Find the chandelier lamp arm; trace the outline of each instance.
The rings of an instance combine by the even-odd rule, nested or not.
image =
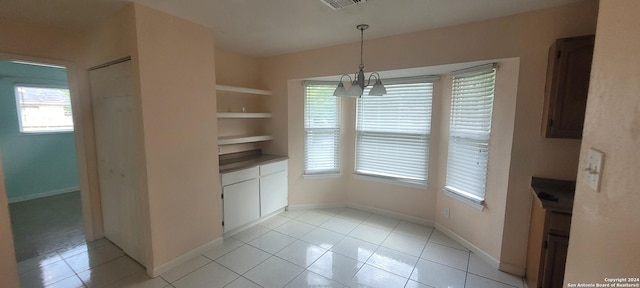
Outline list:
[[[367,83],[365,84],[366,77],[364,71],[363,56],[364,30],[369,28],[369,24],[360,24],[355,27],[361,32],[360,55],[360,65],[358,66],[358,70],[355,74],[353,79],[347,74],[343,74],[340,79],[339,83],[334,92],[334,96],[343,97],[361,97],[365,88],[371,84],[371,78],[375,78],[375,82],[368,94],[368,96],[381,96],[387,93],[386,89],[382,83],[380,75],[376,72],[374,72],[369,75]],[[343,79],[346,75],[347,76],[351,85],[348,90],[344,86]]]

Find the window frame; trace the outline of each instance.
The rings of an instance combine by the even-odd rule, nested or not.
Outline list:
[[[424,187],[428,185],[429,177],[428,173],[430,164],[429,159],[431,136],[431,126],[433,122],[433,96],[435,92],[434,83],[440,77],[430,76],[413,77],[390,79],[385,79],[384,82],[389,92],[394,85],[411,84],[415,85],[424,83],[430,86],[425,105],[431,111],[428,111],[424,133],[409,133],[405,131],[401,132],[363,130],[361,120],[363,103],[369,99],[390,99],[388,95],[378,96],[366,96],[371,87],[367,87],[363,92],[363,96],[358,99],[356,105],[355,137],[354,170],[354,174],[361,178],[379,182]],[[394,175],[390,170],[366,171],[372,169],[364,167],[359,161],[360,157],[362,140],[367,137],[376,138],[382,142],[395,142],[401,144],[414,143],[418,140],[422,140],[424,145],[423,173],[421,178],[410,178],[406,175]],[[405,141],[396,142],[404,137]]]
[[[69,87],[61,84],[49,84],[27,83],[14,83],[14,96],[18,121],[18,129],[19,133],[26,135],[52,134],[65,133],[75,133],[75,124],[73,118],[72,100]],[[41,129],[37,129],[31,130],[25,129],[23,115],[23,107],[31,106],[23,104],[21,93],[17,90],[20,88],[32,88],[43,89],[62,90],[66,90],[69,97],[69,101],[68,105],[54,105],[57,106],[62,106],[63,114],[69,113],[71,115],[65,116],[71,118],[71,126],[64,126],[65,128]]]
[[[303,81],[304,98],[303,109],[304,142],[303,143],[303,175],[305,178],[328,177],[332,177],[341,173],[341,145],[342,139],[341,98],[334,96],[333,92],[338,83],[333,81],[308,81]],[[327,93],[323,97],[330,98],[335,101],[335,114],[334,126],[330,128],[326,127],[307,127],[310,123],[309,114],[309,102],[308,86],[323,86]],[[316,131],[322,134],[333,135],[333,167],[325,169],[310,169],[309,156],[309,132]]]

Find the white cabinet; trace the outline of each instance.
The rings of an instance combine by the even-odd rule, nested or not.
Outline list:
[[[224,232],[229,231],[256,220],[260,217],[259,210],[259,186],[258,179],[253,179],[223,187],[224,215]]]
[[[288,182],[287,169],[288,161],[284,160],[254,167],[221,174],[221,178],[223,195],[223,214],[224,232],[227,232],[252,222],[270,214],[288,205]]]
[[[287,160],[260,166],[260,216],[263,217],[272,213],[288,205],[288,188],[287,165]]]

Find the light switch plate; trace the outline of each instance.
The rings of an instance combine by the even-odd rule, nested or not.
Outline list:
[[[588,185],[597,192],[601,191],[600,190],[600,182],[603,170],[604,153],[595,149],[591,148],[588,150],[587,168],[585,169],[586,173],[586,180]]]

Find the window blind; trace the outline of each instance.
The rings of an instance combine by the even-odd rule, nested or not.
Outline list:
[[[337,85],[329,83],[325,84],[309,82],[305,82],[305,98],[304,115],[305,137],[304,148],[305,174],[314,174],[339,173],[340,125],[340,116],[339,98],[332,95]]]
[[[452,96],[446,182],[445,190],[463,196],[481,204],[485,194],[488,157],[495,84],[495,67],[491,65],[465,71],[461,73],[454,73],[453,78]]]
[[[358,99],[357,105],[356,134],[356,161],[355,165],[356,173],[359,174],[421,184],[426,184],[428,172],[429,143],[431,120],[433,84],[432,80],[427,82],[414,79],[414,83],[401,83],[406,81],[396,81],[397,85],[391,81],[385,81],[387,94],[380,97],[364,96]],[[363,95],[367,95],[369,89],[365,89]]]

